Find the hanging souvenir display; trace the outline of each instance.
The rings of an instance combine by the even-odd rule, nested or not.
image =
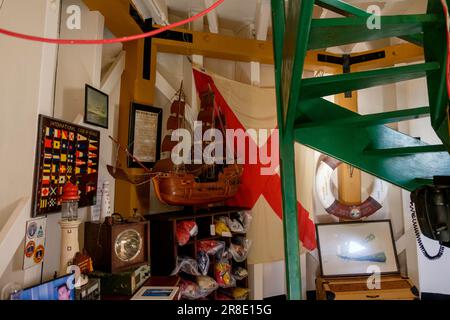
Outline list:
[[[30,268],[42,262],[44,258],[45,254],[46,228],[46,218],[41,218],[39,219],[31,220],[27,222],[26,228],[26,232],[24,250],[24,262],[23,269],[25,270]]]

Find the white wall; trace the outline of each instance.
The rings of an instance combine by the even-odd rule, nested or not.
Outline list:
[[[101,84],[102,76],[107,72],[112,60],[122,51],[122,45],[87,45],[77,45],[75,46],[60,46],[58,57],[58,67],[56,79],[54,117],[91,128],[100,131],[101,135],[100,147],[99,176],[98,185],[100,189],[104,181],[109,181],[111,202],[114,203],[114,190],[115,184],[114,180],[107,172],[106,165],[114,164],[113,145],[108,136],[113,136],[117,130],[120,93],[120,78],[111,92],[104,92],[109,95],[109,118],[108,129],[98,127],[83,123],[85,103],[85,84],[88,84],[102,91]],[[62,0],[61,38],[84,39],[100,39],[113,36],[104,26],[104,17],[98,12],[91,12],[81,0]],[[52,278],[55,271],[59,270],[60,230],[58,223],[61,214],[48,215],[47,238],[47,255],[44,265],[44,279]],[[66,26],[66,8],[70,5],[79,5],[81,9],[81,30],[69,30]],[[82,221],[89,221],[94,207],[79,208],[79,214]],[[79,238],[80,248],[83,248],[84,240],[84,223],[79,227]]]
[[[421,292],[445,294],[450,294],[450,250],[446,249],[442,258],[436,261],[431,261],[424,257],[416,245],[418,263],[417,267],[418,277],[418,286]],[[403,98],[399,103],[399,107],[406,107],[410,108],[428,106],[428,96],[426,79],[418,79],[398,85],[398,91],[402,93]],[[419,137],[424,141],[430,144],[440,144],[442,143],[435,133],[430,124],[429,118],[426,118],[402,123],[399,129],[403,132],[415,137]],[[409,208],[410,196],[410,192],[402,191],[403,203],[403,211],[405,219],[409,224],[409,228],[411,228],[411,213]],[[438,243],[422,236],[423,243],[431,255],[435,255],[439,247]],[[411,242],[415,243],[415,238],[411,235]]]
[[[102,46],[61,46],[59,52],[57,45],[45,45],[0,36],[0,59],[0,104],[1,108],[0,125],[0,168],[3,178],[0,182],[0,228],[9,215],[18,199],[24,196],[31,196],[32,192],[38,115],[42,114],[81,124],[84,111],[84,88],[86,83],[100,89],[102,74],[106,72],[112,61],[121,51],[121,45],[108,46],[103,54]],[[15,31],[54,38],[58,37],[60,5],[60,1],[35,0],[6,1],[0,13],[0,27]],[[97,12],[88,12],[87,7],[79,0],[62,0],[61,37],[74,38],[100,38],[113,36],[104,27],[104,18]],[[114,196],[114,182],[106,170],[106,165],[113,162],[113,147],[107,135],[114,135],[117,130],[120,89],[120,76],[113,89],[109,92],[110,104],[109,130],[93,127],[101,132],[101,149],[99,177],[99,187],[105,179],[110,181],[111,195]],[[48,215],[47,223],[46,256],[44,260],[43,281],[48,280],[59,268],[60,243],[59,214]],[[23,241],[15,251],[15,256],[0,281],[0,289],[9,282],[15,281],[27,286],[33,285],[41,281],[41,266],[22,272]],[[66,19],[65,8],[69,5],[76,4],[82,8],[82,21],[81,30],[69,31],[66,27]],[[91,208],[82,208],[79,213],[83,219],[89,218]],[[80,227],[80,247],[83,247],[83,227]],[[29,212],[31,219],[31,208]]]
[[[0,182],[0,228],[11,212],[13,204],[20,198],[24,196],[31,197],[33,182],[35,151],[38,113],[49,114],[53,103],[53,92],[54,74],[56,63],[56,46],[30,42],[0,36],[0,50],[1,54],[0,65],[0,155],[0,170],[2,178]],[[43,36],[56,37],[58,29],[59,6],[57,1],[53,6],[46,1],[15,0],[5,2],[0,13],[0,27],[14,31]],[[16,281],[27,285],[38,281],[40,277],[40,268],[36,267],[24,272],[22,271],[23,243],[17,248],[15,256],[8,269],[0,280],[0,289],[5,284],[11,281]]]

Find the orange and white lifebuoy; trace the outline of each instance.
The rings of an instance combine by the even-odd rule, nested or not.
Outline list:
[[[319,160],[320,164],[317,170],[316,179],[316,193],[322,205],[328,213],[342,219],[355,220],[370,216],[379,210],[387,196],[389,184],[377,178],[375,178],[372,191],[369,197],[362,203],[358,205],[347,205],[343,204],[336,199],[333,194],[331,184],[333,171],[343,162],[327,156],[322,156]]]

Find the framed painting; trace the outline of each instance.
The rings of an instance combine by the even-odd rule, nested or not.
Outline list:
[[[371,275],[375,272],[382,274],[395,274],[399,273],[399,266],[391,224],[390,220],[383,220],[381,221],[349,222],[345,223],[321,224],[316,225],[321,273],[323,277],[362,276],[367,276]]]
[[[41,115],[39,115],[38,134],[36,158],[32,213],[33,217],[45,215],[61,211],[61,197],[65,184],[69,181],[78,185],[80,194],[79,207],[92,206],[96,204],[100,147],[100,132],[95,130]]]
[[[108,129],[109,113],[109,96],[106,94],[86,84],[85,89],[85,111],[84,122],[86,123]]]
[[[129,139],[128,144],[130,153],[145,166],[150,169],[157,162],[160,158],[162,127],[162,121],[163,113],[162,109],[151,106],[142,105],[136,103],[132,103],[130,112],[129,133]],[[137,168],[141,166],[130,156],[128,159],[128,168]]]

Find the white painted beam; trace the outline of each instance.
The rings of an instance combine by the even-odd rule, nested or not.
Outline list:
[[[145,2],[145,0],[133,0],[131,1],[133,6],[136,10],[140,16],[143,21],[152,17],[152,14],[148,6]]]
[[[158,90],[171,102],[175,101],[177,91],[175,90],[161,73],[157,71],[156,74],[156,81],[155,85]]]
[[[144,3],[147,7],[151,13],[154,23],[161,25],[167,25],[169,24],[168,11],[166,0],[143,0]]]
[[[126,57],[126,52],[122,51],[117,57],[109,69],[103,77],[101,81],[101,91],[106,92],[104,93],[110,94],[115,87],[121,80],[122,74],[125,69]]]
[[[191,28],[189,28],[193,31],[198,31],[203,32],[204,30],[204,17],[202,17],[190,23]],[[198,14],[199,12],[194,10],[190,10],[190,17],[192,17]]]
[[[92,85],[95,87],[99,87],[101,82],[101,71],[102,67],[103,49],[103,45],[95,45],[92,49],[94,50],[93,54],[94,58],[94,62],[91,69],[92,75]],[[95,33],[96,31],[95,39],[104,39],[105,18],[98,12],[88,12],[95,17],[96,21],[95,22]]]
[[[252,62],[250,63],[251,73],[251,84],[254,86],[260,86],[261,76],[261,70],[260,63],[258,62]]]
[[[258,40],[265,41],[267,38],[270,20],[271,14],[271,5],[270,0],[259,0],[257,6],[256,16],[255,18],[256,36],[256,40]]]
[[[219,25],[218,16],[216,10],[210,12],[207,16],[209,27],[210,32],[213,33],[219,33]],[[206,8],[211,7],[214,3],[216,1],[212,0],[204,0],[205,6]]]

